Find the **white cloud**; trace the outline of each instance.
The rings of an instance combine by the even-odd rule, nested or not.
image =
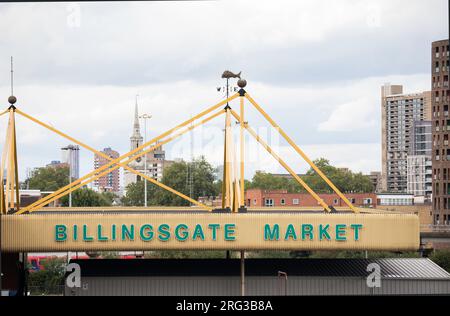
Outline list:
[[[272,1],[233,1],[81,3],[79,28],[68,22],[73,6],[60,3],[36,3],[3,5],[0,9],[0,62],[0,99],[5,101],[9,93],[9,56],[14,55],[16,92],[19,108],[99,149],[110,146],[122,153],[127,151],[133,116],[134,96],[140,94],[140,110],[154,116],[149,122],[149,137],[157,135],[219,100],[222,96],[214,89],[223,84],[219,74],[224,70],[242,71],[249,83],[247,90],[288,133],[293,139],[314,157],[324,156],[335,163],[358,170],[379,169],[379,154],[373,151],[379,147],[380,127],[380,86],[385,82],[404,85],[406,92],[430,89],[429,58],[431,41],[447,36],[443,0],[409,1],[407,6],[401,1],[344,0]],[[18,117],[18,134],[21,175],[27,167],[41,166],[60,157],[59,148],[68,142]],[[216,133],[198,132],[202,141],[196,153],[205,152],[211,159],[220,163],[220,125],[216,125]],[[184,139],[166,147],[171,159],[188,152]],[[262,128],[267,125],[248,104],[247,118],[253,127],[264,133]],[[261,163],[249,158],[249,170],[278,168],[271,160],[261,157]],[[81,151],[82,174],[88,172],[92,165],[92,154]],[[287,144],[270,135],[270,143],[281,148]],[[4,139],[5,121],[4,116],[0,120],[0,142]],[[298,169],[306,167],[296,163]]]

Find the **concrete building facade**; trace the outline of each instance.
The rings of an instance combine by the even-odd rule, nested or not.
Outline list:
[[[449,80],[449,40],[440,40],[432,43],[431,60],[432,104],[433,115],[432,122],[432,150],[433,196],[433,220],[435,225],[450,225],[450,156],[449,135],[450,127],[449,104],[450,99]]]
[[[68,146],[61,148],[62,158],[62,162],[68,164],[70,169],[70,172],[72,179],[78,179],[79,177],[79,151],[80,149],[78,145],[68,145]]]
[[[94,181],[94,186],[100,191],[104,191],[118,193],[120,190],[120,169],[115,169],[106,175],[101,177]],[[100,156],[94,154],[94,168],[98,169],[110,162],[110,160]],[[102,152],[112,159],[116,159],[120,156],[118,152],[109,147],[103,149]]]
[[[407,94],[403,94],[403,86],[399,85],[395,85],[385,84],[381,89],[382,129],[382,165],[381,190],[384,192],[407,193],[407,159],[413,139],[413,126],[415,121],[431,120],[431,92],[426,92]]]
[[[427,202],[431,202],[432,190],[432,161],[431,157],[432,145],[432,125],[431,121],[414,121],[411,136],[412,140],[409,153],[407,159],[407,193],[411,193],[415,196],[423,196]]]

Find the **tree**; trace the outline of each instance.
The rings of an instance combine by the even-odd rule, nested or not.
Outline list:
[[[354,173],[350,170],[340,169],[331,165],[328,159],[320,158],[314,161],[314,163],[330,180],[342,193],[365,193],[374,191],[373,185],[369,177],[364,175],[361,173]],[[304,181],[315,191],[319,193],[332,193],[333,191],[317,173],[311,168],[307,172]]]
[[[448,250],[435,250],[431,256],[430,257],[431,260],[440,266],[448,272],[450,272],[450,251]]]
[[[100,193],[94,191],[94,190],[87,188],[81,188],[72,192],[72,206],[77,207],[84,207],[107,206],[111,206],[113,201],[109,199],[107,195]],[[69,197],[70,196],[66,195],[61,198],[61,202],[63,206],[69,206]]]
[[[218,193],[218,188],[215,184],[216,179],[215,170],[212,165],[207,162],[203,156],[200,157],[191,162],[175,162],[167,168],[164,171],[162,182],[166,185],[188,196],[190,195],[190,191],[188,177],[188,167],[192,173],[193,183],[192,197],[195,201],[201,196],[216,196]],[[173,205],[184,206],[189,205],[189,202],[165,190],[160,190],[156,193],[159,197],[158,200],[161,205]]]
[[[188,178],[188,167],[192,173],[193,183],[192,197],[195,201],[201,196],[215,196],[218,194],[220,187],[215,177],[215,170],[202,156],[192,162],[176,162],[165,168],[162,183],[188,196],[190,195],[190,190]],[[157,205],[186,206],[190,203],[182,198],[149,182],[147,188],[147,205]],[[144,206],[144,181],[142,180],[127,186],[126,190],[126,194],[122,199],[123,204],[129,206]]]
[[[42,167],[34,170],[30,178],[26,179],[24,186],[28,185],[30,189],[35,189],[43,191],[55,191],[63,187],[69,183],[69,167],[52,168],[54,167]]]
[[[327,159],[321,158],[314,161],[316,165],[331,181],[339,190],[345,193],[365,193],[374,191],[373,185],[369,177],[361,174],[362,173],[354,173],[348,170],[340,169],[331,165]],[[303,193],[307,191],[294,179],[290,178],[278,177],[271,174],[260,172],[256,172],[248,188],[254,188],[266,190],[286,190],[290,193]],[[309,185],[316,193],[332,193],[333,191],[323,179],[311,168],[301,177],[303,181]]]
[[[63,292],[64,282],[65,266],[66,262],[65,262],[64,258],[48,258],[42,262],[43,269],[35,272],[31,272],[28,277],[28,284],[30,291],[34,294],[60,294]]]

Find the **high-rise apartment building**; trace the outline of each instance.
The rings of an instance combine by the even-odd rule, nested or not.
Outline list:
[[[418,121],[431,120],[431,92],[423,92],[419,93],[403,94],[403,86],[399,85],[394,85],[386,84],[381,87],[382,111],[382,162],[381,191],[395,193],[407,193],[407,159],[410,148],[414,140],[412,138],[414,122]]]
[[[431,121],[414,121],[411,133],[411,137],[412,141],[410,147],[407,159],[407,193],[413,194],[415,196],[423,196],[425,202],[431,202],[432,188],[432,161],[431,157],[432,145],[432,125]]]
[[[99,191],[103,191],[114,192],[116,193],[120,191],[120,175],[118,168],[101,177],[94,181],[94,186],[98,188]],[[97,169],[109,163],[111,161],[103,157],[96,155],[94,157],[94,168]],[[119,153],[116,151],[108,147],[103,149],[102,153],[106,154],[109,158],[115,159],[119,157]]]
[[[434,224],[439,225],[450,225],[450,150],[449,141],[450,127],[449,104],[450,97],[449,82],[449,40],[440,40],[432,43],[431,73],[432,93],[432,109],[433,113],[432,124],[432,151],[433,185],[433,205],[432,212]]]
[[[68,146],[61,148],[62,156],[62,162],[68,164],[70,169],[70,172],[72,179],[78,179],[79,177],[79,151],[80,149],[78,145],[68,145]]]

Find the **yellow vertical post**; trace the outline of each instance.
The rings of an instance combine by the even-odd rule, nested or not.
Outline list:
[[[13,111],[13,124],[12,128],[13,138],[12,137],[13,144],[12,148],[13,150],[12,154],[14,163],[14,180],[15,184],[16,204],[16,211],[20,211],[20,194],[19,189],[18,168],[17,150],[16,135],[15,118],[15,114]]]
[[[240,195],[241,200],[240,203],[240,207],[245,207],[245,200],[244,193],[245,195],[244,182],[244,164],[245,154],[244,150],[245,146],[244,139],[244,95],[240,96],[240,192],[241,190]]]
[[[222,207],[223,209],[226,208],[227,201],[226,198],[227,183],[226,181],[227,175],[226,162],[227,158],[226,154],[227,148],[226,138],[227,140],[226,129],[226,125],[225,123],[224,138],[224,158],[223,169],[222,188]]]

